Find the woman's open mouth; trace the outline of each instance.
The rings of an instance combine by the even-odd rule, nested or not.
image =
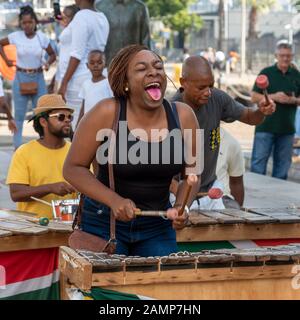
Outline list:
[[[152,99],[155,101],[156,101],[160,100],[162,95],[161,88],[161,84],[158,82],[153,82],[151,83],[150,83],[145,86],[145,90],[151,98]]]

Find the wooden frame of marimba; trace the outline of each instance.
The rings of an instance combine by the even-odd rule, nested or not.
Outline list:
[[[190,226],[178,231],[177,232],[177,242],[193,242],[216,241],[250,240],[283,239],[287,239],[300,238],[300,209],[293,210],[286,208],[281,209],[252,209],[252,211],[244,211],[233,209],[229,209],[214,211],[203,211],[192,214],[190,218]]]
[[[127,293],[136,294],[164,300],[179,299],[185,300],[200,299],[296,299],[300,299],[300,289],[294,289],[292,285],[294,280],[297,275],[298,266],[290,263],[285,264],[267,265],[262,264],[242,266],[218,266],[212,265],[207,267],[192,269],[161,270],[147,271],[129,271],[125,269],[114,272],[94,272],[92,264],[76,252],[69,248],[61,247],[60,252],[61,290],[61,295],[62,299],[69,299],[67,292],[67,288],[78,288],[83,291],[89,291],[93,287],[99,287]]]

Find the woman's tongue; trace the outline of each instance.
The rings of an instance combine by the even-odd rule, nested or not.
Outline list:
[[[157,101],[160,100],[161,96],[161,92],[160,88],[149,88],[145,90],[147,91],[147,92],[153,100]]]

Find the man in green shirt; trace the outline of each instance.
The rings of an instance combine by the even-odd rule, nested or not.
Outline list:
[[[295,130],[295,117],[297,105],[300,105],[300,74],[298,70],[291,66],[293,55],[293,51],[291,45],[282,41],[276,48],[276,53],[277,63],[262,70],[260,73],[266,75],[269,80],[269,86],[267,90],[271,99],[276,103],[276,112],[266,117],[265,121],[261,124],[256,126],[254,142],[251,163],[251,171],[260,174],[266,174],[267,162],[273,150],[273,169],[272,176],[281,179],[287,179],[288,173],[291,163],[293,141]],[[262,99],[263,95],[262,91],[255,84],[251,95],[253,103],[256,103]]]

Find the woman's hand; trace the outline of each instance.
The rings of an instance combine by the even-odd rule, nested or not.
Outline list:
[[[12,134],[13,132],[13,134],[17,132],[17,127],[14,119],[10,119],[12,120],[8,120],[8,127],[11,132]]]
[[[62,83],[58,91],[58,95],[59,93],[66,102],[65,96],[67,89],[67,85],[63,83]]]
[[[174,207],[167,210],[167,216],[173,216],[173,227],[175,230],[179,230],[184,228],[185,227],[188,220],[188,215],[186,211],[180,216],[178,215],[179,209],[178,207]]]
[[[127,222],[131,220],[135,217],[134,211],[136,210],[136,206],[133,201],[129,199],[125,199],[120,197],[120,199],[114,202],[114,203],[111,208],[116,219],[125,222]]]

